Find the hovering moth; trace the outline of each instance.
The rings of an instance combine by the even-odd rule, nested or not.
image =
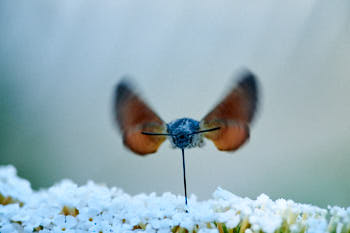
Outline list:
[[[258,87],[256,77],[252,72],[246,70],[240,73],[237,84],[233,86],[222,100],[206,115],[199,121],[189,118],[181,118],[168,123],[164,122],[146,103],[137,93],[134,87],[129,81],[124,79],[118,83],[115,90],[114,107],[115,119],[122,135],[124,145],[133,152],[139,155],[145,155],[156,152],[161,144],[167,139],[169,139],[174,148],[178,148],[182,150],[183,171],[185,198],[185,203],[187,207],[187,196],[185,166],[184,150],[196,147],[201,145],[204,138],[211,140],[219,151],[234,151],[241,147],[249,138],[250,125],[254,117],[257,108],[258,98]]]

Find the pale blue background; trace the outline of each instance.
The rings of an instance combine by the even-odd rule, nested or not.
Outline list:
[[[187,152],[188,191],[203,199],[209,198],[216,187],[220,186],[242,196],[254,198],[262,192],[273,198],[288,198],[325,207],[328,204],[350,206],[350,144],[350,0],[303,0],[289,1],[267,0],[172,1],[118,0],[98,1],[88,0],[32,1],[2,0],[0,4],[0,164],[15,164],[21,176],[30,180],[35,188],[49,186],[64,178],[70,178],[81,185],[90,179],[113,186],[117,186],[132,194],[143,192],[166,192],[183,193],[181,154],[179,150],[172,150],[166,141],[157,154],[141,158],[124,149],[112,119],[111,104],[113,88],[122,75],[128,74],[133,76],[146,99],[165,121],[170,121],[180,117],[191,117],[199,120],[214,106],[232,81],[232,74],[243,66],[248,67],[258,75],[262,89],[261,108],[252,129],[250,142],[234,154],[218,152],[210,141],[203,149],[193,149]]]

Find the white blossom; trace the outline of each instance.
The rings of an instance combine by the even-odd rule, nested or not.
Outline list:
[[[215,233],[224,231],[228,229],[238,229],[242,232],[252,233],[259,232],[269,233],[290,231],[294,233],[301,232],[314,233],[337,232],[350,232],[350,208],[330,207],[324,209],[309,205],[296,203],[290,200],[279,199],[275,201],[271,200],[267,195],[262,194],[254,200],[237,196],[219,187],[213,194],[213,198],[206,201],[198,201],[195,195],[191,195],[188,201],[189,205],[186,207],[184,203],[184,197],[172,194],[168,192],[159,196],[154,193],[131,196],[125,193],[120,189],[114,187],[110,188],[90,181],[85,185],[79,186],[68,180],[64,180],[46,190],[34,191],[30,188],[29,182],[17,176],[15,168],[11,166],[0,166],[0,194],[3,199],[12,200],[8,203],[0,203],[0,233],[15,232],[39,232],[43,233],[54,232],[75,232],[79,233],[88,232],[108,232],[133,233],[137,232],[154,233],[167,233],[180,229],[187,229],[190,233],[194,230],[199,233]]]

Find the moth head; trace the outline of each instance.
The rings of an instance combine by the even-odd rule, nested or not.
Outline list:
[[[199,122],[189,118],[182,118],[171,122],[167,124],[167,130],[170,135],[170,137],[169,138],[173,146],[182,149],[186,148],[190,148],[196,146],[202,141],[202,137],[199,137],[202,135],[193,134],[199,130]]]

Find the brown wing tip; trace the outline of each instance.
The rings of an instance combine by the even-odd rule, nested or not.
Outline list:
[[[255,74],[248,70],[245,70],[241,72],[239,80],[239,86],[241,86],[246,89],[251,90],[253,92],[257,92],[257,78]]]
[[[136,94],[136,90],[134,82],[133,83],[130,77],[126,75],[121,78],[121,79],[116,85],[114,90],[113,103],[113,107],[114,115],[117,125],[120,130],[122,130],[122,122],[123,118],[121,113],[123,108],[123,106],[128,100],[130,98]]]
[[[244,70],[240,75],[240,77],[238,83],[239,86],[246,90],[249,96],[253,98],[252,99],[256,101],[258,97],[258,86],[257,77],[255,74],[248,70]]]
[[[135,86],[128,76],[124,76],[117,84],[115,88],[115,102],[117,105],[124,101],[129,95],[135,91],[132,90],[135,90]]]
[[[257,76],[254,73],[247,69],[243,69],[240,73],[239,75],[238,84],[237,86],[243,89],[247,99],[249,99],[251,111],[249,122],[251,122],[252,121],[254,116],[257,111],[259,95],[259,85],[257,80]]]

